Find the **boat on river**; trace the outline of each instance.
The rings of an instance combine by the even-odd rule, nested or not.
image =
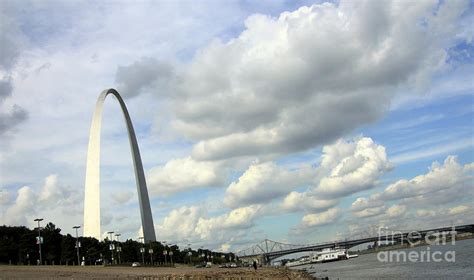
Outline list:
[[[294,261],[290,261],[285,264],[285,266],[290,267],[294,267],[304,265],[312,263],[311,262],[310,256],[304,256]]]
[[[328,248],[320,251],[315,252],[309,256],[305,256],[298,259],[294,261],[287,262],[286,265],[288,267],[292,267],[310,264],[315,263],[322,263],[342,260],[346,260],[352,258],[358,257],[358,255],[350,255],[348,250],[340,248]]]
[[[347,250],[343,249],[335,248],[336,249],[331,248],[327,248],[317,252],[311,255],[311,263],[320,263],[329,262],[348,259],[347,254]]]

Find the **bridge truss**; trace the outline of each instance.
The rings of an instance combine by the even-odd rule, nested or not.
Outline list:
[[[309,245],[302,245],[288,244],[275,241],[268,239],[266,239],[261,242],[238,252],[235,254],[239,257],[248,257],[262,255],[284,251],[291,250],[299,249],[300,248],[306,247]]]

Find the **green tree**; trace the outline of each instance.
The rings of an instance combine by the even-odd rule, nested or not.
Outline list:
[[[62,237],[61,252],[61,264],[67,264],[67,265],[75,263],[77,264],[77,257],[75,245],[76,241],[74,237],[73,237],[69,234],[66,235]]]
[[[61,229],[56,227],[53,223],[49,222],[42,231],[42,235],[44,240],[42,247],[43,251],[43,260],[48,264],[52,264],[53,262],[56,264],[60,264],[61,256],[61,252],[62,236],[60,233]]]
[[[84,257],[86,264],[92,265],[95,264],[96,260],[100,259],[100,244],[98,240],[94,238],[88,237],[81,237],[79,239],[81,243],[81,255],[84,256]]]
[[[0,263],[25,264],[36,264],[36,260],[39,260],[38,245],[36,244],[37,230],[31,230],[23,226],[18,227],[4,226],[0,226]],[[77,258],[75,245],[76,241],[74,237],[69,234],[63,236],[60,229],[50,222],[40,231],[44,241],[42,245],[43,262],[47,264],[65,264],[74,262],[77,263]],[[150,260],[149,248],[153,248],[153,262],[163,264],[165,259],[163,253],[165,249],[168,251],[167,259],[168,265],[171,260],[168,252],[173,252],[173,262],[178,263],[189,262],[189,257],[186,250],[181,251],[177,245],[165,246],[159,242],[151,242],[145,245],[136,241],[129,239],[124,242],[120,243],[122,249],[121,256],[122,263],[141,262],[143,257],[140,252],[140,248],[145,247],[145,260],[148,264]],[[111,253],[107,239],[102,242],[94,238],[88,237],[79,237],[81,244],[80,251],[81,261],[83,256],[87,265],[93,265],[100,259],[110,261]],[[214,262],[218,263],[222,261],[221,254],[207,250],[199,250],[199,252],[194,251],[192,257],[194,263],[202,261],[201,252],[209,256],[214,254]],[[113,253],[117,257],[117,251]]]
[[[121,243],[122,250],[121,257],[123,263],[128,263],[141,261],[140,244],[137,242],[130,239],[129,239],[124,242]]]
[[[27,229],[20,235],[18,246],[19,254],[19,262],[25,264],[36,264],[36,259],[40,258],[39,257],[38,249],[38,245],[36,244],[36,240],[37,232]]]
[[[7,263],[18,264],[27,262],[26,254],[33,248],[34,244],[34,239],[27,240],[29,235],[30,239],[32,231],[25,227],[20,227],[0,226],[0,263]],[[29,245],[28,242],[32,242]]]

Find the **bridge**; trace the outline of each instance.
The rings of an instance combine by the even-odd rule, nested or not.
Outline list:
[[[380,235],[348,240],[339,240],[319,243],[315,244],[297,245],[278,242],[267,239],[249,248],[240,251],[235,254],[242,260],[250,262],[257,259],[259,263],[266,264],[270,263],[273,260],[282,256],[301,252],[318,251],[324,249],[337,247],[347,249],[366,243],[376,243],[380,241],[390,241],[407,242],[408,240],[412,242],[423,239],[428,235],[428,238],[435,237],[436,239],[436,233],[455,234],[469,232],[474,233],[474,224],[467,224],[469,225],[464,225],[431,229],[418,231],[393,231],[389,234],[383,234],[383,228]]]

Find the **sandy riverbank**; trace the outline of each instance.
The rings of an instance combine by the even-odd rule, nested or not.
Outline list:
[[[60,266],[12,266],[4,265],[0,267],[0,280],[13,279],[120,279],[187,280],[208,280],[212,279],[233,280],[248,280],[273,279],[277,280],[300,279],[316,279],[303,272],[290,270],[285,268],[260,268],[256,271],[248,268],[196,268],[188,267],[166,268],[136,267],[138,268],[126,267],[112,267],[92,266],[88,267]]]

